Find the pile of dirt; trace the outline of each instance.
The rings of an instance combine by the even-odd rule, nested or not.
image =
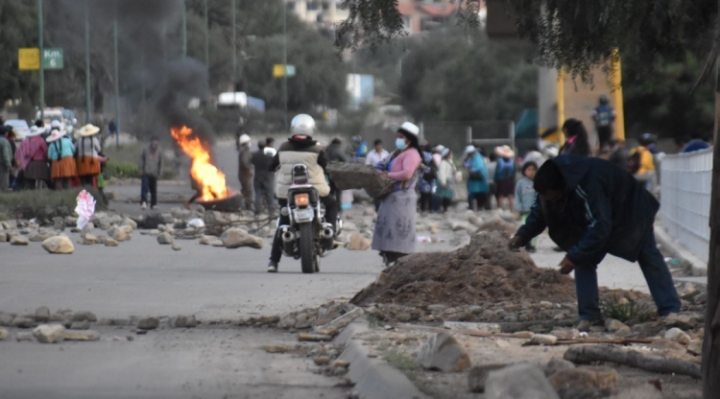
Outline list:
[[[403,258],[394,266],[386,271],[378,280],[358,293],[351,302],[358,305],[366,305],[372,303],[391,303],[408,306],[424,306],[434,304],[461,306],[506,301],[548,301],[558,303],[575,301],[575,287],[573,279],[554,270],[538,268],[525,251],[513,251],[508,248],[509,237],[505,232],[487,231],[476,234],[468,245],[453,252],[416,253]]]

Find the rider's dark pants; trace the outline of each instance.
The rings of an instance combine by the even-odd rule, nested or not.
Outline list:
[[[325,220],[332,225],[334,232],[336,229],[336,225],[338,214],[338,204],[334,195],[332,194],[325,197],[319,197],[325,208]],[[270,260],[279,263],[282,256],[282,249],[283,243],[279,228],[277,229],[273,242]],[[281,212],[280,216],[278,226],[286,225],[290,223],[289,216],[284,216]],[[278,199],[278,201],[280,208],[286,207],[288,203],[287,199]]]

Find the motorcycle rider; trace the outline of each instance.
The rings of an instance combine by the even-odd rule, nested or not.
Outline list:
[[[325,220],[332,225],[333,230],[337,231],[336,226],[338,211],[338,205],[334,195],[331,195],[330,187],[325,177],[325,168],[327,164],[327,158],[325,152],[312,137],[316,127],[314,119],[306,114],[299,114],[291,120],[291,137],[284,143],[279,148],[269,167],[271,172],[276,172],[276,194],[280,208],[287,207],[288,203],[287,195],[292,182],[292,175],[293,165],[304,164],[307,168],[309,176],[309,183],[317,190],[321,201],[325,207]],[[282,254],[282,241],[279,226],[290,224],[289,217],[281,213],[277,230],[273,242],[268,270],[269,273],[276,273]]]

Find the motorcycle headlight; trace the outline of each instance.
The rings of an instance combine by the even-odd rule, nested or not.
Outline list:
[[[294,197],[296,207],[297,206],[304,207],[309,205],[309,196],[306,192],[301,194],[296,194]]]

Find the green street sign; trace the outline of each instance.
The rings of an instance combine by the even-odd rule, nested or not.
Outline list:
[[[63,69],[64,64],[63,49],[57,48],[47,48],[49,49],[44,49],[42,59],[44,69]]]

